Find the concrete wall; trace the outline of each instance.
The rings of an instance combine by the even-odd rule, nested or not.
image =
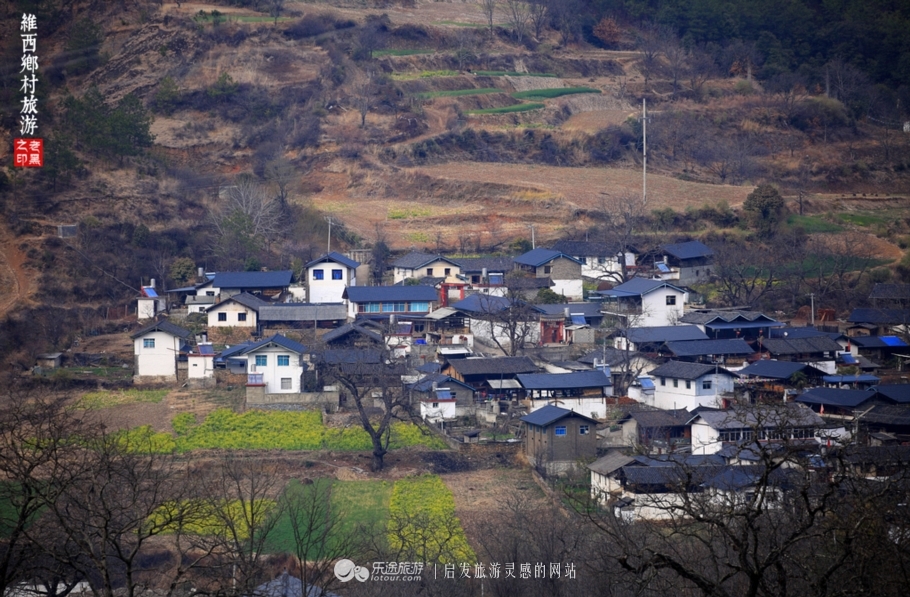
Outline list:
[[[444,260],[435,260],[419,268],[394,268],[394,284],[408,278],[421,278],[426,276],[439,277],[455,276],[461,273],[460,267]],[[450,271],[446,275],[446,270]]]
[[[644,327],[676,325],[683,314],[685,294],[668,288],[662,288],[642,296],[642,315],[635,323],[635,327]],[[667,305],[667,296],[675,296],[675,305]]]
[[[719,406],[718,402],[722,394],[733,392],[733,380],[727,375],[718,375],[715,383],[715,375],[709,374],[690,382],[690,387],[686,389],[686,380],[669,378],[665,378],[665,385],[661,385],[661,378],[654,377],[655,388],[652,406],[663,409],[685,408],[691,410],[699,406],[707,406],[712,407]],[[706,381],[710,381],[712,388],[704,389],[702,383]],[[674,382],[678,385],[674,388]]]
[[[207,312],[207,323],[209,327],[256,327],[257,323],[257,312],[245,306],[235,302],[221,303],[210,308]],[[218,313],[226,313],[227,317],[227,321],[219,321]],[[238,316],[241,312],[246,314],[246,321],[239,321]]]
[[[154,377],[161,376],[176,376],[176,361],[180,346],[180,339],[170,334],[160,331],[154,331],[134,339],[135,370],[137,376],[143,377],[150,376]],[[147,339],[154,340],[154,347],[146,348],[145,343]]]
[[[277,394],[269,394],[265,393],[266,388],[259,386],[247,386],[246,391],[246,404],[247,408],[265,407],[279,405],[324,405],[337,407],[339,403],[339,391],[281,393]]]
[[[314,304],[323,303],[343,303],[342,295],[346,286],[357,286],[355,270],[338,263],[330,262],[322,262],[307,269],[307,282],[309,302]],[[313,270],[323,270],[323,280],[314,279]],[[341,271],[341,280],[332,279],[333,271]]]

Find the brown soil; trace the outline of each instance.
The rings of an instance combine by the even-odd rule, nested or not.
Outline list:
[[[35,276],[35,272],[26,269],[25,264],[27,259],[25,254],[18,245],[18,242],[4,226],[0,231],[0,319],[22,303],[28,300],[35,288],[31,281]]]
[[[547,504],[547,499],[532,478],[530,469],[502,468],[492,468],[483,470],[447,474],[442,476],[443,481],[452,492],[455,499],[457,513],[461,515],[472,512],[487,512],[503,509],[512,498],[520,498],[530,506]]]

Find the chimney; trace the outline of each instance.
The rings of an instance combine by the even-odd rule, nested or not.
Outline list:
[[[482,268],[481,284],[482,283],[488,283],[488,272],[487,268]]]
[[[150,288],[154,289],[156,284],[156,280],[153,278],[151,278],[150,283]]]
[[[566,307],[564,310],[564,316],[566,320],[570,319],[570,311],[569,307]]]
[[[198,267],[197,270],[197,277],[201,279],[204,278],[204,268],[202,267]]]

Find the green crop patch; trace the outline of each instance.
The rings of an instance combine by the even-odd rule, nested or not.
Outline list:
[[[473,71],[474,74],[480,76],[512,76],[517,77],[522,76],[545,77],[557,77],[557,75],[553,73],[525,73],[513,71]]]
[[[440,97],[457,97],[498,93],[504,93],[503,90],[496,88],[479,88],[475,89],[466,89],[446,91],[438,91],[418,93],[414,96],[423,99],[428,99]]]
[[[859,212],[850,212],[846,213],[838,213],[837,218],[846,223],[861,227],[868,227],[878,225],[884,225],[888,224],[890,220],[881,216]]]
[[[802,216],[793,214],[787,218],[787,224],[792,227],[798,227],[804,229],[806,233],[830,233],[843,231],[843,227],[835,223],[830,222],[818,216]]]
[[[485,109],[471,110],[466,111],[465,113],[473,115],[498,114],[520,112],[529,111],[543,108],[546,106],[540,103],[522,103],[509,106]]]
[[[512,97],[519,99],[550,99],[567,95],[576,94],[583,94],[592,93],[601,94],[600,90],[584,87],[570,87],[566,88],[551,88],[531,90],[512,93]]]
[[[435,475],[425,475],[400,480],[395,483],[389,507],[388,537],[390,548],[420,561],[447,563],[476,561],[476,556],[468,542],[460,522],[455,515],[454,497],[439,477]]]
[[[148,390],[132,389],[112,391],[102,391],[90,392],[84,395],[78,405],[84,409],[99,409],[129,404],[142,403],[161,403],[170,390],[162,389],[152,389]]]

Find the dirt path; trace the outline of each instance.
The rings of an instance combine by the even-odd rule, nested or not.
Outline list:
[[[16,240],[10,231],[5,228],[0,228],[0,319],[11,311],[20,303],[26,300],[35,291],[31,283],[32,274],[26,270],[24,266],[27,260],[26,255],[18,248]]]

